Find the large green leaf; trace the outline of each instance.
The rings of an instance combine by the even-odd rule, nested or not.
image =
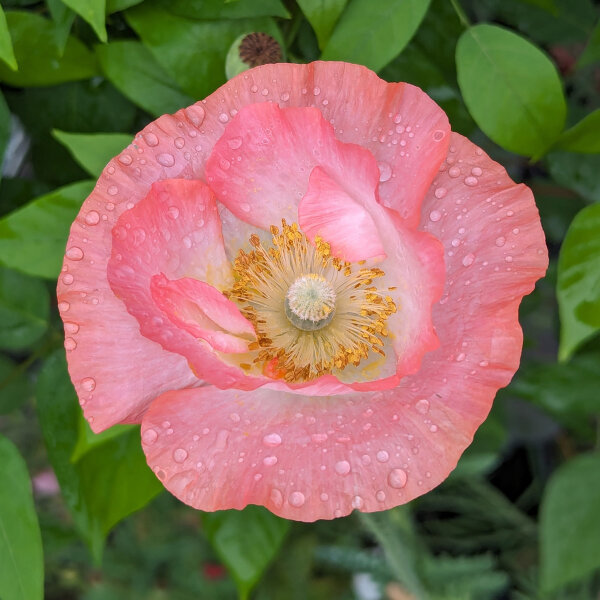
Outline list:
[[[587,45],[580,57],[577,64],[578,69],[594,63],[600,60],[600,21],[598,21],[590,37]]]
[[[582,577],[600,567],[600,552],[598,552],[598,542],[600,533],[600,453],[579,456],[569,461],[556,472],[548,483],[541,505],[540,524],[541,586],[544,591],[549,591]]]
[[[0,461],[3,481],[0,487],[0,599],[5,600],[43,600],[43,581],[44,565],[41,536],[32,496],[30,479],[25,462],[14,445],[4,437],[0,436]]]
[[[341,60],[365,65],[377,72],[401,52],[417,30],[427,11],[431,0],[380,0],[376,2],[369,0],[352,0],[340,18],[322,54],[322,60]]]
[[[29,274],[54,279],[59,275],[71,223],[75,218],[83,201],[94,187],[94,181],[83,181],[66,186],[36,199],[29,204],[0,220],[0,262],[7,266]]]
[[[579,345],[594,334],[600,329],[600,205],[596,204],[585,208],[577,215],[570,226],[560,252],[558,267],[557,293],[561,322],[559,358],[563,360],[568,359]]]
[[[55,25],[54,32],[54,39],[60,55],[63,53],[74,21],[76,16],[75,12],[60,0],[46,0],[50,14]]]
[[[557,147],[563,150],[580,153],[600,153],[600,109],[598,109],[588,115],[574,126],[563,133],[557,143]]]
[[[592,154],[586,155],[556,151],[549,154],[545,159],[552,178],[558,183],[578,193],[581,197],[589,202],[600,202],[600,179],[597,175],[600,171],[600,154]]]
[[[5,153],[11,134],[11,117],[9,109],[2,93],[0,91],[0,179],[2,176],[2,172],[1,168],[4,160]]]
[[[0,6],[0,60],[4,61],[12,70],[16,70],[18,67],[14,52],[10,33],[8,27],[6,17],[1,5]]]
[[[259,580],[264,571],[276,554],[289,527],[289,522],[274,515],[262,507],[250,505],[241,511],[234,510],[204,513],[202,519],[208,537],[215,550],[229,569],[238,587],[241,598],[246,599],[250,591]]]
[[[512,32],[494,25],[482,24],[471,27],[462,34],[456,49],[456,59],[459,85],[469,111],[481,129],[495,142],[506,149],[524,155],[538,157],[544,154],[562,132],[566,114],[566,106],[559,77],[555,67],[545,54],[527,40]]]
[[[61,0],[69,7],[91,25],[100,40],[106,43],[107,39],[107,34],[105,25],[106,11],[106,0]]]
[[[0,81],[19,87],[52,85],[63,82],[90,78],[98,73],[94,55],[77,39],[69,36],[62,55],[57,45],[55,34],[55,27],[53,22],[32,12],[14,12],[6,12],[7,23],[12,37],[16,57],[19,67],[17,72],[0,63]]]
[[[330,37],[335,25],[347,4],[349,0],[298,0],[298,3],[308,21],[309,21],[315,32],[321,49],[325,47]]]
[[[127,427],[119,435],[105,434],[102,443],[93,444],[73,463],[73,458],[78,447],[80,411],[76,395],[68,375],[64,352],[58,351],[47,360],[38,380],[37,393],[37,410],[50,461],[58,479],[64,499],[72,514],[78,530],[90,548],[97,562],[100,558],[105,537],[115,524],[128,515],[144,506],[164,488],[148,467],[141,446],[138,427]]]
[[[268,18],[199,21],[176,16],[147,2],[128,10],[125,14],[128,22],[141,38],[145,46],[150,49],[156,59],[177,82],[183,91],[198,100],[204,98],[225,82],[225,58],[228,50],[240,34],[256,31],[267,33],[282,43],[281,36],[273,20]]]
[[[0,267],[0,321],[2,325],[0,329],[0,348],[14,350],[26,348],[39,339],[47,329],[50,305],[48,292],[44,282],[12,270]]]
[[[225,2],[221,0],[160,0],[155,3],[161,5],[174,14],[195,19],[235,19],[268,16],[289,18],[290,14],[280,0],[237,0],[233,2]]]
[[[107,78],[128,98],[138,106],[155,116],[173,112],[194,102],[193,98],[183,93],[177,84],[172,78],[157,62],[152,55],[141,43],[127,40],[113,42],[97,48],[98,57],[103,71]]]
[[[65,146],[76,161],[91,175],[95,177],[99,177],[103,169],[109,161],[131,143],[133,139],[131,135],[118,133],[106,134],[101,133],[95,134],[69,133],[58,130],[53,130],[52,134],[59,142]]]

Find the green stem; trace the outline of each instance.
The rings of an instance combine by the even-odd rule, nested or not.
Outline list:
[[[389,512],[373,513],[366,513],[360,512],[358,515],[363,524],[378,542],[383,550],[388,564],[394,575],[418,600],[428,600],[429,597],[416,571],[414,548],[405,532],[401,531],[397,524],[390,522]]]
[[[459,2],[459,0],[450,0],[451,3],[461,23],[465,28],[469,28],[471,25],[470,21],[467,16]]]

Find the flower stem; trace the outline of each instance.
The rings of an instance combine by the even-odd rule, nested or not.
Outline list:
[[[392,510],[379,513],[358,513],[359,518],[383,549],[388,564],[395,577],[414,595],[416,600],[428,600],[429,597],[416,570],[415,547],[410,538],[412,537],[405,527],[399,527],[391,515]]]
[[[469,28],[471,25],[470,21],[467,16],[459,2],[459,0],[450,0],[451,3],[461,23],[465,28]]]

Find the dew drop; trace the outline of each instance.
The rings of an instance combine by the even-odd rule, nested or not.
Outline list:
[[[269,94],[269,90],[267,88],[263,88],[261,92],[261,93],[263,96],[267,96]]]
[[[439,187],[435,190],[434,194],[436,198],[441,199],[445,197],[447,193],[447,189],[443,187]]]
[[[270,495],[270,498],[273,504],[278,508],[282,506],[283,501],[283,497],[281,491],[276,488],[272,488]]]
[[[146,232],[141,228],[137,228],[133,230],[133,240],[134,246],[138,246],[140,245],[145,241],[146,237]]]
[[[220,167],[224,170],[228,170],[229,169],[231,165],[230,161],[224,158],[221,158],[219,162]]]
[[[188,456],[188,452],[184,449],[182,448],[178,448],[174,450],[173,455],[173,460],[177,463],[181,464],[182,463],[186,460]]]
[[[320,496],[321,501],[326,502],[329,498],[329,497],[327,493],[321,493]]]
[[[68,311],[70,307],[70,303],[66,301],[60,301],[58,304],[58,308],[60,312],[64,312]]]
[[[348,461],[343,460],[336,463],[334,469],[335,467],[336,474],[344,476],[350,473],[351,468],[350,465]]]
[[[442,130],[436,130],[433,134],[432,136],[434,141],[438,142],[442,140],[445,136],[445,132]]]
[[[285,102],[289,101],[290,97],[290,94],[286,92],[281,95],[281,99],[284,103]]]
[[[357,495],[353,497],[352,502],[352,508],[354,509],[358,509],[360,510],[364,505],[364,501],[362,497],[358,495]]]
[[[143,134],[143,137],[148,146],[149,146],[153,147],[158,145],[159,141],[157,137],[154,133],[151,132]]]
[[[264,436],[263,439],[263,444],[268,447],[277,447],[282,443],[282,439],[280,435],[276,433],[272,433]]]
[[[251,208],[249,203],[242,203],[239,205],[241,210],[247,213],[249,213]]]
[[[429,430],[433,433],[437,432],[438,430],[438,429],[437,425],[433,424],[429,427]]]
[[[73,275],[69,273],[66,273],[62,278],[62,282],[66,285],[70,285],[73,283],[74,279]]]
[[[436,222],[440,220],[442,215],[441,214],[439,211],[435,210],[430,212],[429,217],[432,222]]]
[[[71,334],[75,334],[79,331],[80,327],[79,324],[72,322],[68,321],[64,323],[64,328],[67,333]],[[59,304],[59,309],[61,309],[61,308]]]
[[[179,209],[175,206],[170,206],[167,211],[168,216],[173,220],[177,219],[179,215]]]
[[[319,87],[315,87],[313,90],[313,94],[314,96],[318,96],[319,95],[321,91]]]
[[[317,443],[324,442],[328,439],[328,435],[325,433],[316,433],[311,435],[311,439],[312,441]]]
[[[100,220],[100,216],[98,212],[94,210],[90,210],[86,215],[84,219],[86,224],[92,226],[98,224]]]
[[[407,482],[407,474],[403,469],[397,468],[390,471],[387,480],[390,487],[397,489],[403,488]]]
[[[460,168],[456,166],[454,166],[450,168],[448,172],[449,176],[453,178],[456,178],[460,176],[461,172]]]
[[[277,464],[278,460],[276,456],[268,456],[263,459],[263,464],[266,466],[273,466]]]
[[[388,452],[384,450],[381,450],[377,452],[376,457],[377,461],[383,463],[387,462],[389,460],[389,456]]]
[[[505,258],[505,262],[509,263],[513,262],[513,257],[511,255],[507,255]],[[63,280],[64,282],[64,277]]]
[[[401,122],[402,118],[401,113],[400,115],[399,113],[394,116],[393,120],[395,124],[399,124]]]
[[[112,185],[108,187],[107,191],[109,195],[114,196],[118,194],[118,187],[114,185]]]
[[[240,137],[233,137],[228,140],[228,144],[231,149],[235,150],[240,148],[242,144],[242,138]]]
[[[67,338],[66,338],[64,342],[64,346],[67,351],[71,351],[77,348],[77,344],[76,342],[73,338],[69,337]]]
[[[203,121],[205,117],[205,111],[202,107],[198,105],[187,107],[184,111],[187,118],[195,127],[199,127]]]
[[[473,167],[471,171],[472,175],[476,176],[477,177],[481,176],[483,172],[481,168],[477,167]]]
[[[130,165],[132,162],[132,157],[128,154],[121,154],[118,158],[119,162],[126,166]]]
[[[469,253],[463,258],[462,262],[463,266],[467,267],[471,265],[474,261],[475,260],[475,256],[471,253]]]
[[[379,180],[381,182],[385,182],[390,179],[392,174],[392,170],[389,164],[385,162],[379,162],[378,165],[380,173]]]
[[[142,442],[147,445],[149,445],[153,443],[157,440],[158,436],[157,432],[154,429],[150,428],[144,431],[142,435]]]
[[[65,254],[66,258],[71,259],[69,260],[77,261],[81,260],[84,256],[82,249],[76,246],[73,246],[68,249],[67,250]]]
[[[472,187],[476,186],[478,184],[478,180],[477,178],[472,176],[469,176],[464,179],[465,186],[466,185]]]
[[[415,409],[421,414],[427,414],[430,408],[430,404],[428,400],[426,399],[419,399],[415,405]]]
[[[96,381],[92,378],[88,377],[81,380],[81,386],[86,392],[91,392],[95,389],[96,385]]]
[[[462,362],[466,357],[465,353],[461,353],[456,357],[456,361],[458,362]]]
[[[380,502],[384,502],[386,498],[385,492],[382,490],[380,490],[376,492],[376,499]]]
[[[500,247],[504,246],[506,241],[505,237],[501,236],[497,238],[496,238],[495,242],[496,246]]]
[[[159,164],[166,167],[171,167],[175,164],[175,160],[172,154],[168,153],[160,153],[156,158]]]
[[[189,249],[193,246],[191,238],[187,236],[185,236],[182,240],[183,245],[188,249]]]
[[[298,508],[303,506],[305,502],[305,498],[304,494],[298,491],[295,491],[290,494],[289,499],[289,503],[294,507]]]

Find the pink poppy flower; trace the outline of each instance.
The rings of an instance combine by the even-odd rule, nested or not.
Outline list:
[[[321,63],[265,65],[239,75],[202,102],[152,122],[107,166],[72,227],[58,288],[70,373],[88,421],[96,432],[118,423],[141,423],[142,444],[149,464],[168,490],[195,508],[210,511],[259,504],[284,517],[308,521],[394,507],[428,491],[446,478],[489,410],[496,391],[508,383],[518,366],[523,336],[517,320],[519,303],[545,271],[548,259],[539,217],[530,189],[511,180],[503,168],[463,136],[451,132],[446,115],[425,93],[410,84],[385,82],[361,65]]]

